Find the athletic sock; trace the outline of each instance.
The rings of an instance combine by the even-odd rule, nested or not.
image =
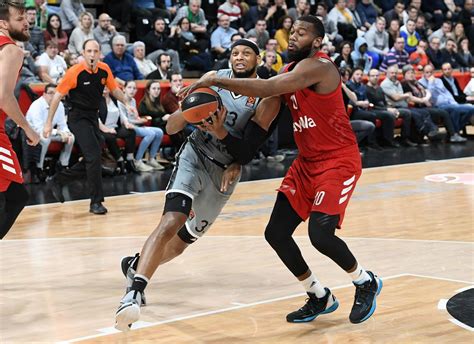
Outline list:
[[[141,291],[139,292],[143,293],[149,281],[149,279],[142,275],[136,274],[135,273],[134,279],[132,284],[131,289],[132,290]]]
[[[126,160],[130,161],[134,159],[133,153],[127,153],[126,158]]]
[[[371,279],[370,275],[369,275],[363,267],[359,264],[358,263],[356,269],[352,272],[349,273],[354,283],[359,285],[362,284],[367,281],[370,281]]]
[[[324,288],[321,284],[312,273],[309,277],[304,280],[300,281],[307,292],[313,293],[315,294],[317,298],[321,298],[325,296],[326,292]]]

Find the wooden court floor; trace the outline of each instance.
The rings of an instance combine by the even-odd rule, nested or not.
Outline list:
[[[339,310],[307,324],[290,324],[285,322],[285,315],[301,306],[305,298],[301,286],[286,269],[262,237],[274,201],[279,179],[241,183],[208,235],[191,246],[183,255],[159,268],[147,290],[148,307],[142,308],[142,318],[133,331],[118,334],[113,328],[114,313],[124,290],[124,280],[119,267],[120,257],[137,252],[160,219],[163,206],[163,192],[127,195],[106,199],[109,215],[99,217],[88,214],[88,200],[28,207],[0,246],[0,343],[50,342],[249,343],[386,343],[454,343],[473,342],[473,329],[458,323],[444,310],[446,301],[460,290],[474,287],[474,157],[368,169],[364,170],[347,212],[341,235],[364,267],[378,273],[384,280],[384,288],[378,300],[376,314],[363,324],[353,325],[348,320],[354,289],[348,276],[331,261],[313,249],[306,235],[306,225],[302,224],[295,233],[295,238],[313,271],[324,284],[331,288],[340,302]]]

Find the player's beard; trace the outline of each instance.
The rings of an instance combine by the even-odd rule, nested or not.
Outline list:
[[[10,36],[13,40],[24,42],[25,42],[29,41],[30,37],[30,36],[29,32],[25,33],[21,30],[17,30],[11,29],[8,31]]]
[[[249,70],[247,70],[243,72],[238,72],[234,69],[232,69],[233,71],[234,77],[239,78],[247,78],[251,76],[256,72],[257,66],[255,66],[255,67]]]
[[[297,62],[297,63],[306,58],[310,57],[311,49],[311,47],[307,47],[309,48],[305,48],[298,50],[292,51],[288,51],[288,58],[290,62]]]

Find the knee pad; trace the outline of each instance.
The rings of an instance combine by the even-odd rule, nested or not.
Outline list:
[[[339,221],[339,215],[330,215],[318,212],[312,212],[310,216],[310,222],[308,227],[309,235],[311,241],[314,247],[320,252],[324,253],[331,244],[331,240],[335,235],[335,231]]]
[[[187,216],[189,216],[191,210],[192,204],[192,199],[188,196],[178,192],[171,192],[166,194],[166,198],[165,203],[163,214],[170,212],[178,212],[182,213]]]
[[[186,227],[187,226],[183,226],[178,232],[177,234],[180,239],[184,242],[188,244],[191,244],[199,239],[190,234]]]

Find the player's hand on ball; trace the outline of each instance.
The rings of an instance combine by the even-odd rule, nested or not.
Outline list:
[[[191,85],[182,88],[177,94],[178,97],[184,98],[195,89],[203,87],[209,87],[214,85],[214,78],[216,74],[216,71],[210,71],[205,74],[196,82]]]
[[[224,123],[226,119],[227,111],[225,107],[222,107],[220,110],[214,113],[210,113],[208,118],[202,121],[200,125],[198,125],[199,129],[214,134],[218,139],[222,139],[227,135],[227,131],[224,126]]]

